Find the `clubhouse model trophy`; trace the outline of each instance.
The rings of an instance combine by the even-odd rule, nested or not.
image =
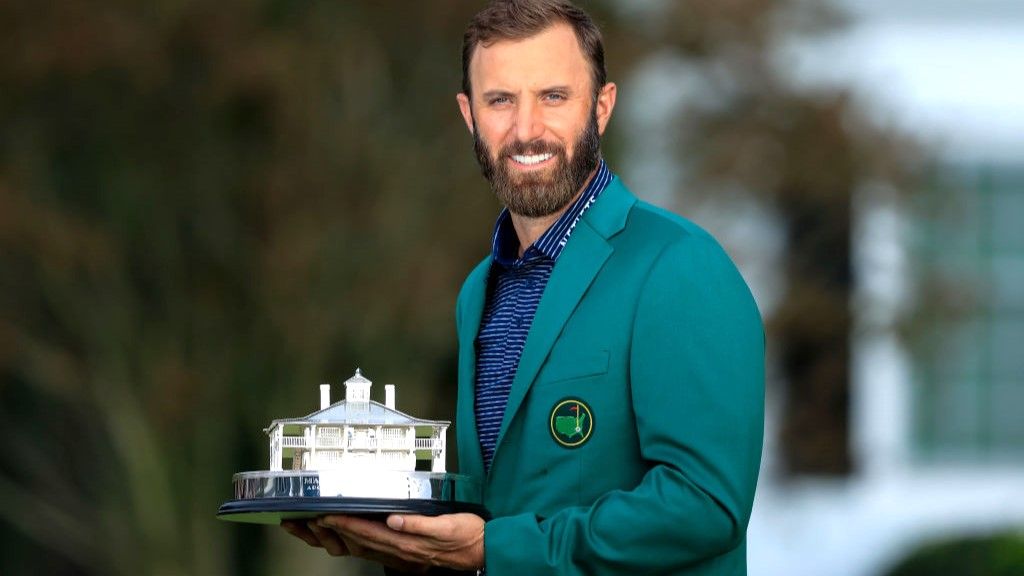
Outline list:
[[[486,518],[479,481],[470,477],[445,472],[446,432],[450,422],[418,419],[395,410],[395,385],[385,385],[386,399],[384,405],[369,399],[371,383],[357,368],[355,375],[345,382],[345,399],[331,404],[329,383],[320,386],[320,409],[302,418],[276,419],[264,430],[269,436],[270,470],[237,473],[233,477],[235,499],[224,503],[217,512],[220,519],[242,522],[276,524],[285,519],[310,518],[331,513],[370,516],[382,516],[393,513],[436,515],[455,512],[473,512]]]

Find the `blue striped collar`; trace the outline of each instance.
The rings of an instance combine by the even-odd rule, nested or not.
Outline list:
[[[550,227],[525,251],[522,260],[518,258],[519,240],[512,223],[508,209],[504,208],[498,217],[492,239],[492,257],[495,262],[507,268],[521,261],[527,261],[543,255],[555,261],[564,248],[575,226],[584,213],[596,200],[612,179],[612,175],[604,160],[600,158],[597,171],[583,192],[558,219],[554,224]]]

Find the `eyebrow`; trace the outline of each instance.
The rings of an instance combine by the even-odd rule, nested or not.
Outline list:
[[[557,92],[565,93],[567,94],[572,93],[572,88],[567,85],[559,85],[545,88],[539,91],[540,94],[545,94]]]
[[[537,91],[538,94],[562,93],[571,94],[573,91],[571,87],[567,85],[557,85],[555,86],[546,87]],[[496,97],[502,97],[515,96],[511,91],[496,89],[483,92],[481,96],[485,99],[490,99]]]
[[[481,95],[483,99],[488,100],[492,98],[497,97],[513,96],[512,92],[504,90],[490,90],[485,92]]]

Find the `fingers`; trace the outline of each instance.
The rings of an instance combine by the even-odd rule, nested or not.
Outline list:
[[[316,537],[323,548],[332,556],[345,556],[350,554],[350,550],[348,544],[333,530],[321,526],[318,520],[312,520],[307,523],[308,528]]]
[[[331,556],[344,556],[350,554],[348,547],[344,541],[334,531],[319,526],[316,520],[300,521],[287,520],[281,522],[281,527],[290,534],[302,540],[312,547],[324,548]]]
[[[330,515],[308,521],[285,521],[281,523],[282,528],[311,546],[323,548],[332,556],[353,556],[367,559],[404,572],[424,572],[431,565],[441,565],[463,570],[477,569],[483,565],[483,539],[485,522],[478,516],[471,514],[451,514],[434,517],[415,515],[390,515],[384,523],[363,518],[340,515]]]
[[[370,559],[377,559],[379,553],[389,557],[400,558],[408,561],[419,562],[423,560],[416,544],[412,537],[400,534],[378,521],[372,521],[361,518],[342,516],[329,516],[321,518],[321,527],[335,531],[349,547],[350,552],[354,555]]]
[[[280,523],[281,528],[290,534],[302,540],[312,547],[322,547],[319,539],[308,527],[305,521],[299,521],[285,520]]]
[[[331,556],[353,556],[376,562],[403,572],[414,573],[423,573],[429,566],[415,560],[400,557],[400,552],[379,539],[391,540],[387,536],[398,536],[381,523],[342,516],[329,516],[315,520],[287,520],[280,523],[282,529],[313,547],[323,548]]]
[[[320,518],[320,525],[325,528],[329,528],[347,534],[356,535],[370,539],[386,539],[393,532],[379,522],[351,516],[335,515],[330,515]]]
[[[347,548],[350,555],[372,561],[405,573],[423,573],[429,568],[428,560],[409,550],[409,540],[403,544],[402,539],[407,538],[389,529],[381,522],[339,515],[322,517],[319,522],[319,526],[322,530],[335,532]]]

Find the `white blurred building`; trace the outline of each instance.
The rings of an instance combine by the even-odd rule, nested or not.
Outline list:
[[[750,576],[877,576],[927,541],[1024,527],[1024,310],[1024,2],[1005,0],[902,0],[848,0],[843,4],[858,20],[843,34],[812,44],[795,45],[785,54],[797,83],[850,85],[877,117],[936,145],[941,163],[919,205],[906,209],[882,190],[865,190],[858,204],[855,246],[860,289],[855,302],[859,326],[854,343],[852,386],[853,455],[858,473],[846,479],[804,478],[782,482],[771,472],[771,443],[749,533]],[[896,319],[928,293],[945,301],[916,324],[913,353],[897,332]]]

